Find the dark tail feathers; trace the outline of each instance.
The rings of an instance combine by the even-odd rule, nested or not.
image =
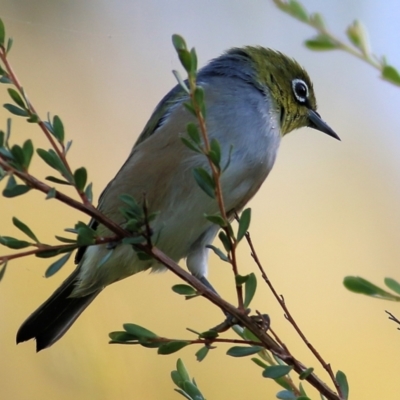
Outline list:
[[[36,350],[39,351],[52,345],[64,335],[78,317],[100,292],[100,290],[84,297],[74,298],[69,297],[73,290],[79,270],[78,267],[52,295],[49,299],[45,302],[33,313],[27,319],[18,330],[16,339],[17,343],[36,338]]]

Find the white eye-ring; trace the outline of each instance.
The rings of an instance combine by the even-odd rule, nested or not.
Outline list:
[[[292,82],[292,86],[293,92],[296,98],[300,103],[304,103],[307,101],[309,94],[309,90],[307,85],[303,80],[299,79],[293,79]]]

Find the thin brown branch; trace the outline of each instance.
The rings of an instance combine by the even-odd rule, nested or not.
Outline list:
[[[35,108],[31,102],[27,98],[26,94],[13,69],[11,65],[8,61],[6,52],[4,47],[0,47],[0,58],[4,65],[9,78],[18,91],[23,97],[26,101],[29,112],[34,115],[38,118],[38,124],[49,142],[50,142],[51,146],[57,154],[66,168],[69,174],[73,176],[71,168],[66,158],[65,153],[65,147],[61,142],[62,151],[59,147],[53,137],[44,123],[40,118]],[[75,186],[74,186],[83,203],[86,205],[91,204],[87,197],[85,193],[81,191]]]
[[[55,192],[55,198],[61,202],[88,215],[111,230],[113,232],[120,237],[130,236],[129,232],[128,232],[119,225],[107,218],[91,204],[83,204],[57,190]],[[16,176],[29,186],[46,194],[48,194],[53,188],[26,172],[19,171],[11,166],[0,155],[0,166],[7,172],[9,172]]]
[[[306,367],[283,348],[266,332],[260,328],[256,321],[241,310],[235,307],[220,297],[203,284],[195,277],[191,275],[158,249],[153,247],[149,252],[153,257],[164,265],[176,275],[195,288],[199,293],[221,309],[228,313],[236,319],[238,323],[251,331],[260,341],[263,346],[274,354],[287,364],[292,366],[295,371],[300,374],[306,370]],[[336,393],[331,390],[314,372],[305,379],[314,387],[329,400],[341,400]]]
[[[220,180],[221,172],[210,158],[209,153],[211,149],[205,119],[198,104],[194,96],[194,91],[196,87],[196,81],[193,76],[189,75],[190,95],[199,125],[203,140],[205,149],[205,155],[207,158],[211,170],[215,185],[215,194],[220,212],[223,219],[227,225],[230,223],[226,212],[222,189]],[[239,275],[236,256],[237,242],[236,238],[232,236],[228,225],[222,228],[226,234],[230,243],[231,251],[228,255],[234,276]],[[235,283],[239,309],[244,310],[243,290],[242,285]]]
[[[390,312],[386,310],[385,311],[389,316],[389,320],[393,321],[398,324],[400,325],[400,320],[396,317]],[[399,330],[400,330],[400,327],[396,328]]]
[[[295,320],[292,316],[286,304],[283,296],[278,294],[269,278],[268,277],[260,261],[256,252],[249,233],[248,231],[246,234],[246,239],[250,248],[252,256],[255,262],[259,269],[264,280],[268,286],[281,307],[283,309],[285,318],[289,321],[303,341],[323,367],[329,375],[338,393],[340,393],[340,388],[332,369],[330,364],[325,361],[320,354],[315,348],[309,341],[298,325]]]

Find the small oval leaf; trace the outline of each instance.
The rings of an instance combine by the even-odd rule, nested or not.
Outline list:
[[[265,378],[275,379],[280,378],[288,374],[293,368],[293,367],[286,365],[273,365],[275,366],[270,366],[265,369],[262,374]]]
[[[264,349],[260,346],[245,346],[247,347],[241,346],[233,346],[235,347],[231,347],[227,352],[227,355],[234,357],[242,357],[252,355],[257,353]]]

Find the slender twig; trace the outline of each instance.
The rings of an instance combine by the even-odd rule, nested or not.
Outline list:
[[[37,248],[12,254],[4,255],[0,255],[0,264],[10,260],[24,257],[32,255],[40,255],[40,253],[47,252],[51,250],[61,250],[70,248],[72,252],[80,246],[73,242],[69,244],[55,245],[50,245],[39,243],[40,244],[32,243],[31,246]],[[119,238],[116,236],[112,236],[108,237],[99,237],[95,238],[94,244],[102,244],[115,242]]]
[[[260,343],[255,341],[235,339],[216,338],[198,339],[174,339],[162,337],[158,337],[154,338],[149,338],[147,342],[152,342],[159,343],[163,342],[167,343],[177,341],[183,341],[189,344],[201,344],[209,346],[214,343],[224,343],[237,344],[253,346],[260,346]],[[121,342],[115,341],[109,343],[113,344],[117,343],[122,344],[142,344],[139,342],[133,342],[125,341]]]
[[[390,312],[386,310],[385,311],[389,316],[389,320],[391,320],[400,325],[400,320],[396,317]],[[396,328],[399,330],[400,330],[400,327]]]
[[[91,204],[84,204],[66,195],[58,190],[56,190],[54,198],[88,215],[111,230],[114,233],[120,237],[130,236],[130,233],[128,232],[119,225],[106,217],[97,209]],[[29,186],[46,194],[55,188],[53,188],[26,172],[20,171],[10,166],[0,155],[0,167],[16,176]]]
[[[225,222],[226,226],[222,227],[225,232],[230,244],[231,249],[228,255],[231,266],[235,277],[239,275],[236,254],[237,245],[238,245],[236,238],[232,235],[229,226],[230,222],[226,212],[221,183],[220,179],[221,175],[221,171],[213,162],[209,155],[211,149],[205,119],[202,113],[201,109],[194,96],[194,92],[196,87],[196,82],[195,77],[191,74],[189,74],[188,78],[190,89],[190,96],[196,115],[198,121],[204,144],[204,153],[209,163],[215,184],[215,192],[220,212],[222,217]],[[243,289],[241,285],[235,282],[239,309],[244,310]]]
[[[340,392],[340,387],[336,379],[330,364],[325,361],[320,354],[315,348],[309,341],[298,325],[295,320],[292,316],[286,304],[283,296],[278,294],[275,288],[266,273],[260,261],[256,252],[249,233],[248,231],[245,236],[251,251],[251,255],[259,269],[264,280],[268,286],[281,307],[283,309],[285,318],[289,321],[303,341],[320,363],[329,375],[339,394]],[[283,346],[283,343],[274,335],[276,340]]]
[[[289,3],[285,0],[273,0],[273,1],[277,7],[286,13],[292,16],[303,23],[315,29],[317,32],[326,37],[335,45],[335,48],[346,52],[354,56],[367,63],[376,69],[382,72],[384,65],[384,63],[378,61],[378,59],[375,55],[370,52],[354,46],[351,46],[339,39],[327,29],[324,25],[319,22],[321,21],[314,18],[313,19],[313,15],[309,16],[308,19],[302,18],[290,11],[290,7]]]
[[[263,346],[274,354],[287,364],[293,366],[293,368],[299,375],[307,369],[307,368],[291,354],[283,348],[266,332],[260,328],[256,321],[245,313],[227,302],[203,284],[196,278],[180,267],[171,259],[155,247],[149,250],[151,255],[165,266],[176,275],[195,288],[199,293],[221,309],[228,313],[236,319],[238,323],[250,330],[260,341]],[[341,400],[336,393],[331,390],[314,372],[305,379],[314,387],[329,400]]]
[[[31,114],[35,115],[38,120],[37,122],[47,139],[50,143],[52,147],[64,165],[70,175],[73,176],[71,168],[67,160],[65,153],[65,149],[64,144],[60,142],[61,150],[57,144],[43,121],[39,116],[35,108],[31,102],[27,98],[26,94],[13,69],[11,65],[8,61],[6,51],[4,47],[0,46],[0,58],[4,65],[9,78],[12,83],[23,97],[26,101],[28,110]],[[74,185],[75,188],[82,201],[86,205],[91,204],[84,192],[80,190]]]

